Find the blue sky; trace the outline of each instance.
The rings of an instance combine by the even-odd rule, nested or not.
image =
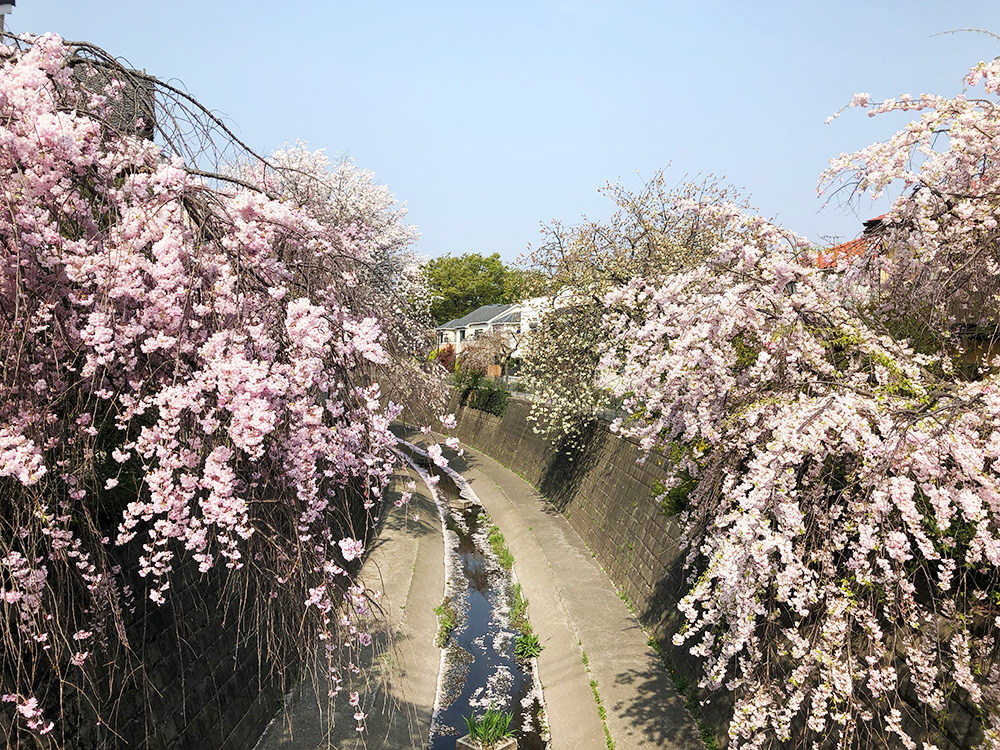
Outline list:
[[[891,135],[906,119],[873,118],[852,110],[828,126],[824,120],[862,90],[879,99],[904,93],[958,94],[968,67],[1000,54],[1000,41],[981,34],[934,35],[966,26],[1000,32],[1000,4],[993,0],[885,0],[821,2],[714,1],[662,2],[565,0],[446,2],[187,0],[146,1],[20,0],[6,26],[14,32],[56,32],[68,39],[90,41],[161,78],[179,80],[203,103],[228,117],[248,144],[264,153],[298,137],[373,170],[407,206],[422,235],[417,250],[428,255],[498,252],[511,262],[538,240],[540,223],[607,217],[613,206],[597,190],[610,180],[635,188],[663,166],[670,182],[710,172],[743,189],[760,212],[816,241],[822,236],[855,237],[862,221],[884,209],[867,203],[846,210],[833,204],[821,211],[815,183],[829,158]]]

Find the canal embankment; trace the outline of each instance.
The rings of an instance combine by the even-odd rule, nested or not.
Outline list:
[[[656,748],[701,748],[699,733],[647,640],[648,636],[591,550],[563,514],[520,476],[479,452],[465,447],[464,456],[445,449],[451,467],[468,482],[479,504],[503,535],[514,560],[514,571],[529,606],[531,625],[545,649],[537,656],[537,672],[544,690],[545,712],[552,750]],[[368,676],[361,707],[353,707],[340,695],[335,713],[325,714],[326,698],[306,683],[288,698],[286,713],[275,721],[258,750],[302,750],[325,747],[353,750],[363,747],[425,748],[429,741],[442,652],[435,643],[439,622],[434,613],[446,590],[445,543],[437,504],[414,468],[401,468],[387,499],[378,539],[366,560],[361,577],[367,587],[384,592],[379,600],[383,613],[369,664],[359,665]],[[411,500],[398,508],[393,501],[410,481],[416,483]],[[359,709],[366,714],[364,736],[357,734],[351,713]],[[412,430],[406,436],[415,443],[438,439]]]
[[[286,698],[285,710],[276,717],[255,750],[292,750],[384,748],[388,750],[407,750],[428,746],[441,651],[433,644],[437,621],[432,609],[440,603],[445,579],[444,544],[436,502],[413,469],[400,466],[387,493],[378,535],[366,558],[359,579],[367,589],[380,592],[372,648],[364,650],[365,661],[358,665],[361,682],[346,687],[337,697],[334,710],[330,713],[326,681],[305,681]],[[416,486],[408,503],[395,505],[411,481]],[[359,733],[353,714],[364,713],[365,733]],[[351,706],[349,692],[358,691],[359,706]]]
[[[636,748],[702,748],[699,732],[648,641],[648,636],[592,553],[565,516],[520,476],[480,452],[463,445],[464,456],[445,450],[451,466],[469,482],[482,506],[502,532],[514,558],[517,576],[530,606],[532,625],[545,649],[538,657],[538,671],[543,684],[552,750],[611,747],[621,750]]]

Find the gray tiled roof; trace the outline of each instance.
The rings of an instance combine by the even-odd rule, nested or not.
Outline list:
[[[521,310],[514,310],[504,314],[500,317],[494,320],[494,324],[519,324],[521,321]]]
[[[435,330],[448,330],[465,327],[472,324],[481,323],[485,323],[511,308],[516,306],[512,304],[492,304],[482,306],[460,318],[452,320],[440,326]]]

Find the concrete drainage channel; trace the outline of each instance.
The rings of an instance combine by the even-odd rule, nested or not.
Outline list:
[[[546,750],[549,746],[542,693],[534,658],[518,658],[515,654],[516,639],[530,629],[525,614],[526,605],[511,569],[511,558],[501,537],[465,480],[450,468],[439,470],[419,447],[403,442],[413,466],[425,480],[437,503],[444,530],[446,550],[446,586],[441,607],[437,611],[441,627],[438,644],[443,647],[431,732],[430,750],[454,750],[458,737],[466,733],[465,717],[474,712],[479,717],[490,707],[514,714],[511,726],[521,750]]]

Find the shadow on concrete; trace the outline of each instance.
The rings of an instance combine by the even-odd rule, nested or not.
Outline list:
[[[616,675],[616,684],[629,685],[635,697],[628,705],[611,705],[607,707],[610,715],[617,717],[633,729],[629,733],[640,732],[644,741],[657,747],[678,748],[696,748],[701,746],[701,741],[690,721],[686,720],[684,699],[676,693],[669,677],[660,666],[653,666],[642,670],[631,669]]]
[[[645,626],[658,632],[663,631],[672,635],[681,624],[681,615],[676,607],[688,587],[687,576],[683,566],[685,555],[679,554],[673,561],[656,583],[651,594],[639,616]]]
[[[436,506],[428,499],[429,506],[417,502],[420,496],[415,492],[410,502],[410,507],[417,511],[404,514],[393,514],[384,520],[380,520],[379,535],[371,540],[369,544],[369,551],[373,551],[385,544],[384,531],[403,531],[413,536],[420,537],[439,533],[440,524],[437,514]],[[386,497],[386,502],[391,505],[399,496],[399,491],[389,491]]]
[[[674,682],[668,674],[666,665],[670,666],[681,681],[687,685],[688,690],[698,692],[697,685],[703,673],[700,660],[690,654],[687,646],[675,646],[672,641],[673,636],[683,624],[683,617],[677,607],[678,603],[688,589],[687,574],[683,567],[684,555],[678,555],[656,584],[653,593],[638,616],[648,631],[653,633],[661,649],[665,665],[656,669],[667,683]],[[710,695],[701,694],[702,699],[708,699],[695,718],[699,718],[714,730],[719,748],[725,748],[727,744],[726,729],[732,716],[732,699],[721,692]],[[628,680],[643,678],[642,692],[654,689],[657,683],[640,674],[627,676]],[[646,702],[639,702],[633,711],[640,714],[647,710]]]
[[[287,696],[283,712],[272,724],[254,750],[359,750],[375,748],[398,750],[426,747],[433,708],[433,688],[425,696],[414,678],[429,666],[420,655],[431,642],[431,634],[420,629],[419,620],[409,625],[409,605],[427,604],[420,599],[411,599],[412,583],[398,565],[392,568],[394,539],[441,535],[436,503],[419,486],[406,508],[393,507],[407,480],[398,476],[385,494],[387,506],[377,537],[371,539],[360,578],[367,587],[387,593],[370,604],[377,614],[371,622],[372,648],[351,647],[350,655],[344,652],[346,644],[335,646],[334,661],[340,665],[341,691],[331,698],[324,649],[318,650],[312,673]],[[363,712],[365,731],[359,733],[355,712]],[[361,706],[351,706],[349,698],[353,691],[359,692]],[[358,669],[343,668],[348,657]],[[436,676],[437,652],[434,648],[433,667]],[[396,586],[396,593],[390,591],[390,582]]]
[[[427,746],[427,721],[433,710],[433,705],[420,705],[401,699],[393,687],[404,676],[398,668],[398,650],[407,647],[405,636],[395,633],[390,637],[385,631],[373,634],[375,647],[368,652],[372,655],[361,665],[361,677],[345,687],[333,702],[328,699],[328,686],[324,679],[307,679],[290,694],[283,714],[275,720],[254,750],[362,750],[373,748],[400,750]],[[365,732],[358,732],[354,714],[358,709],[349,704],[349,691],[358,691],[364,700],[359,709],[365,713]],[[325,664],[320,659],[315,670],[321,674]]]

